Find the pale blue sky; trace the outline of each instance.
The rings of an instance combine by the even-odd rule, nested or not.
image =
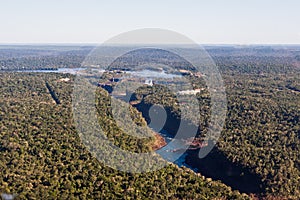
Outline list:
[[[79,0],[0,0],[0,43],[100,43],[120,33],[141,28],[160,28],[172,30],[181,33],[202,44],[300,44],[300,0],[294,0],[173,0]]]

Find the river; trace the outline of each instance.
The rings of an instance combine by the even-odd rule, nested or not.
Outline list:
[[[16,70],[14,71],[19,72],[36,73],[61,73],[65,74],[66,73],[71,74],[75,74],[86,69],[87,68],[59,68],[55,69],[45,69],[29,70],[26,69],[22,70]]]
[[[250,193],[258,193],[263,192],[264,187],[262,182],[260,178],[255,174],[251,173],[249,169],[243,167],[233,163],[229,160],[226,157],[223,153],[216,148],[203,159],[199,159],[198,154],[198,150],[177,151],[177,149],[181,149],[182,145],[184,145],[179,142],[173,142],[174,134],[169,133],[165,130],[161,130],[160,134],[165,140],[168,145],[155,151],[158,153],[165,159],[170,161],[171,160],[180,167],[184,166],[191,169],[196,173],[200,173],[206,177],[215,180],[220,180],[224,183],[241,192]],[[142,71],[131,71],[126,73],[136,76],[146,78],[163,78],[170,79],[180,77],[180,75],[173,74],[169,74],[164,71],[140,70]],[[16,72],[50,73],[61,73],[76,74],[84,71],[88,68],[59,68],[56,70],[16,70]],[[144,116],[144,112],[148,112],[147,109],[136,107]]]

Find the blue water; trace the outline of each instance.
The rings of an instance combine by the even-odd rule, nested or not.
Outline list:
[[[143,70],[139,71],[131,71],[125,72],[134,76],[146,78],[159,78],[170,79],[178,77],[181,77],[181,75],[171,74],[169,74],[164,71]],[[56,70],[17,70],[17,72],[24,72],[43,73],[61,73],[76,74],[81,71],[88,69],[89,68],[59,68]],[[94,71],[104,72],[104,70],[91,69]]]
[[[172,162],[180,167],[184,166],[190,168],[192,168],[185,163],[185,159],[188,154],[187,152],[184,152],[184,149],[188,149],[187,148],[184,142],[180,140],[172,138],[175,136],[173,136],[166,131],[165,130],[161,130],[160,133],[160,135],[164,138],[167,143],[167,145],[156,151],[161,157],[168,161]],[[183,151],[180,150],[183,149]]]
[[[56,70],[17,70],[17,72],[26,72],[41,73],[61,73],[76,74],[77,72],[85,70],[85,68],[59,68]]]
[[[164,71],[160,71],[146,70],[143,70],[139,71],[128,71],[127,73],[132,75],[135,76],[146,78],[162,78],[169,79],[179,77],[181,77],[181,75],[171,74],[169,74]]]

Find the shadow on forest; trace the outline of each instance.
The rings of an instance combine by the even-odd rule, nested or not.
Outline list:
[[[200,159],[198,156],[199,149],[197,150],[187,150],[187,155],[185,159],[185,163],[189,166],[195,171],[200,173],[206,177],[215,180],[219,180],[225,184],[231,187],[235,190],[246,193],[263,193],[265,188],[264,184],[259,176],[253,173],[249,169],[242,166],[234,163],[229,160],[221,151],[215,148],[204,158]],[[173,116],[168,108],[166,108],[167,114],[167,120],[165,124],[163,129],[167,131],[170,135],[177,132],[180,123],[186,123],[186,127],[192,126],[191,124],[185,121],[181,122],[181,120]],[[150,120],[149,115],[149,109],[151,105],[146,104],[142,101],[141,103],[135,106],[142,114],[149,125]],[[194,127],[190,127],[190,128],[194,130]],[[190,136],[186,136],[187,139]]]
[[[261,179],[258,175],[251,173],[249,169],[231,162],[223,153],[216,148],[214,148],[205,158],[199,159],[198,154],[199,150],[187,151],[186,163],[193,168],[196,168],[198,172],[205,176],[213,179],[214,180],[219,180],[228,185],[234,189],[246,193],[264,193],[264,185]]]

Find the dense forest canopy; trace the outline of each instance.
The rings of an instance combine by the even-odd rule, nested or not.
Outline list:
[[[201,199],[210,198],[247,199],[247,196],[231,190],[228,186],[216,181],[212,181],[194,173],[186,168],[180,168],[173,164],[158,171],[141,174],[133,174],[121,172],[105,166],[90,154],[82,143],[77,133],[72,119],[71,98],[73,77],[69,75],[46,74],[10,73],[1,73],[1,105],[0,115],[1,131],[0,140],[1,149],[0,154],[1,162],[0,188],[1,192],[17,194],[20,199],[36,198],[41,199],[58,198],[62,199],[85,198],[107,198],[111,199],[120,198],[136,199],[153,198],[172,198],[176,199],[193,198]],[[106,121],[107,127],[110,131],[108,137],[121,147],[135,151],[149,150],[148,140],[142,143],[127,137],[127,134],[121,132],[109,117],[106,99],[99,108],[105,115],[106,111],[108,116],[101,119],[102,123]],[[50,85],[61,103],[56,104],[46,86],[46,82]],[[107,93],[103,89],[98,98],[107,99]],[[71,82],[60,82],[59,80],[67,77],[71,78]],[[135,118],[143,124],[143,119],[137,114]]]
[[[220,68],[221,71],[244,73],[261,73],[265,72],[270,73],[284,73],[288,71],[294,71],[296,67],[299,69],[300,46],[204,46],[204,48],[209,54]],[[43,69],[65,67],[79,67],[82,63],[87,55],[89,55],[95,47],[93,46],[16,46],[13,48],[10,46],[0,46],[0,70],[25,69]],[[180,66],[188,69],[193,68],[186,63],[182,63],[182,60],[178,59],[178,56],[169,54],[162,50],[146,50],[140,51],[135,51],[134,54],[130,54],[130,58],[123,56],[122,63],[126,69],[144,59],[155,61],[160,60],[168,64],[172,64],[178,67]],[[105,51],[114,53],[118,47],[104,47],[96,47],[106,49]],[[191,54],[197,52],[197,49],[187,49]],[[130,65],[126,61],[126,59],[136,62]],[[120,63],[119,67],[123,67],[118,59],[113,67],[117,67],[116,63]],[[104,68],[108,66],[100,66]]]
[[[189,169],[171,164],[157,171],[140,174],[132,174],[118,171],[104,165],[91,154],[81,140],[74,125],[72,109],[72,95],[75,76],[69,74],[47,73],[32,73],[16,72],[16,70],[69,68],[80,67],[83,61],[94,47],[88,46],[45,46],[24,46],[20,47],[2,46],[0,50],[0,155],[0,193],[16,193],[20,199],[33,198],[41,199],[58,198],[62,199],[83,198],[108,198],[143,199],[147,198],[200,199],[246,199],[255,198],[300,199],[300,193],[300,115],[300,47],[296,46],[209,46],[205,47],[218,67],[224,81],[227,97],[227,116],[224,128],[214,150],[222,154],[229,162],[237,165],[255,175],[262,182],[260,194],[243,194],[218,181],[204,176]],[[176,94],[166,91],[166,88],[159,85],[140,87],[131,97],[130,113],[134,122],[140,126],[146,126],[147,119],[142,110],[154,104],[161,104],[169,113],[170,119],[164,127],[171,132],[176,132],[176,127],[171,124],[184,120],[192,125],[199,126],[197,139],[202,141],[207,131],[210,113],[210,95],[202,77],[187,74],[194,88],[205,88],[196,94],[200,107],[200,122],[194,115],[193,109],[185,119],[181,119]],[[122,149],[134,152],[146,152],[155,150],[157,139],[154,132],[149,131],[150,138],[141,140],[130,136],[118,127],[112,116],[109,92],[98,86],[95,101],[99,114],[99,123],[103,126],[108,139]],[[179,64],[175,58],[153,51],[148,59],[155,61],[162,59],[166,65]],[[104,82],[109,81],[115,74],[108,73],[103,76]],[[90,80],[96,87],[100,80],[91,75]],[[135,54],[138,58],[146,57],[147,53],[142,51]],[[126,59],[117,61],[115,66],[121,66],[126,63]],[[184,62],[178,66],[185,68]],[[126,71],[131,68],[127,64]],[[183,94],[188,99],[189,95]],[[193,49],[188,50],[193,53]],[[244,176],[242,172],[239,176]]]

